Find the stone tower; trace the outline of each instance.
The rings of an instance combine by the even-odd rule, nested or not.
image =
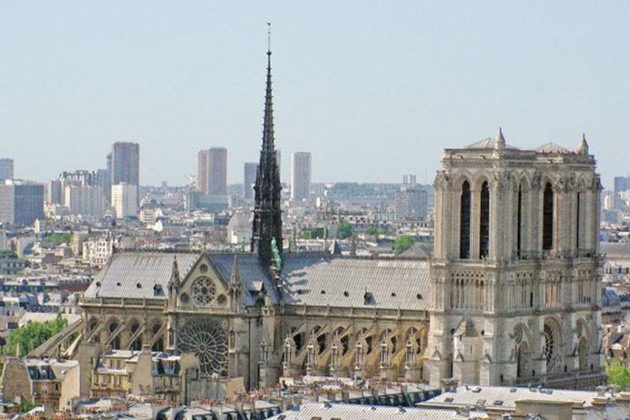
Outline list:
[[[443,379],[453,377],[464,384],[494,385],[544,382],[547,386],[582,387],[597,385],[602,379],[601,371],[603,361],[600,345],[600,259],[598,243],[601,179],[595,171],[596,163],[583,136],[576,150],[569,150],[550,143],[533,150],[520,150],[507,144],[500,129],[495,139],[490,138],[462,149],[445,149],[443,157],[443,169],[436,175],[436,222],[434,258],[431,263],[430,325],[427,350],[430,382],[438,387]]]
[[[258,253],[262,265],[266,268],[271,268],[273,261],[274,245],[280,255],[282,251],[282,218],[280,204],[281,185],[274,141],[274,130],[271,69],[271,51],[268,47],[267,56],[267,68],[262,147],[260,155],[260,159],[254,187],[255,203],[253,223],[253,231],[251,243],[251,251]]]

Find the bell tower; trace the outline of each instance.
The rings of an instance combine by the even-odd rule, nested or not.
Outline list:
[[[443,157],[443,169],[436,175],[436,220],[434,256],[430,268],[431,291],[428,348],[430,382],[438,387],[443,379],[453,377],[466,384],[509,385],[543,382],[548,386],[575,387],[576,378],[594,383],[602,380],[599,323],[601,317],[598,232],[599,226],[600,177],[595,171],[595,159],[589,152],[584,136],[574,151],[550,143],[529,151],[507,145],[501,129],[496,136],[460,149],[445,149]]]

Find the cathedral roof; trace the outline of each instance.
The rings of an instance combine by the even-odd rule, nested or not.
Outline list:
[[[494,149],[497,147],[497,143],[498,139],[496,138],[489,137],[487,138],[469,145],[464,148],[466,149]],[[514,146],[509,145],[505,144],[505,149],[517,150],[519,149]]]
[[[409,310],[426,310],[428,306],[429,292],[429,265],[428,261],[410,260],[387,260],[343,258],[320,254],[318,255],[300,255],[286,256],[283,268],[284,300],[287,305],[303,305],[341,307],[398,309]]]
[[[111,297],[118,298],[149,298],[164,297],[164,294],[156,297],[155,286],[159,286],[159,290],[166,292],[168,282],[171,276],[173,263],[173,254],[156,252],[115,253],[108,263],[96,276],[93,282],[84,293],[85,298]],[[177,253],[176,255],[181,277],[184,278],[200,256],[194,253]]]
[[[540,146],[535,149],[536,152],[541,153],[546,153],[567,154],[574,153],[574,152],[561,146],[551,142],[548,143]]]
[[[274,304],[278,302],[278,297],[266,271],[262,267],[259,259],[256,254],[237,254],[237,262],[238,276],[245,289],[249,292],[255,291],[259,292],[263,285],[267,295],[271,297]],[[216,254],[208,253],[207,256],[212,265],[226,282],[231,279],[235,253]],[[254,305],[254,300],[250,294],[245,294],[245,305]]]

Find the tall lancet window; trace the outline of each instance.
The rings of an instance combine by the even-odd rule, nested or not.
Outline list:
[[[523,212],[522,189],[522,185],[519,185],[517,201],[517,254],[520,259],[522,252],[522,227],[523,219],[522,221]]]
[[[543,197],[543,219],[542,246],[543,250],[551,250],[553,246],[553,228],[554,220],[553,222],[554,204],[554,195],[551,184],[548,182],[545,186]]]
[[[470,235],[471,203],[471,198],[470,185],[468,181],[464,181],[460,200],[460,259],[466,259],[470,258]]]
[[[581,219],[581,201],[582,195],[579,191],[576,196],[576,211],[575,230],[576,232],[575,236],[576,244],[575,242],[576,251],[578,251],[579,253],[580,247],[580,237],[581,233],[580,229]]]
[[[488,182],[484,181],[481,188],[480,205],[480,229],[479,244],[480,258],[487,258],[489,251],[489,227],[490,223],[489,204],[490,199],[489,194]]]

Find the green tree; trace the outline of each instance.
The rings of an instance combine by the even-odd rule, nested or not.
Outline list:
[[[370,226],[366,228],[365,232],[366,234],[374,236],[379,234],[379,230],[377,227],[373,226]]]
[[[397,237],[394,242],[394,251],[395,255],[397,255],[404,252],[409,249],[414,245],[414,240],[412,236],[407,235],[404,235]]]
[[[24,356],[42,344],[51,337],[63,330],[67,325],[67,320],[59,316],[53,321],[43,323],[39,322],[31,322],[26,325],[15,330],[10,333],[7,338],[7,343],[3,350],[5,355],[17,355],[19,345],[19,355]]]
[[[340,239],[346,239],[352,236],[353,232],[353,226],[347,221],[344,220],[339,223],[337,230],[337,238]]]
[[[608,377],[608,385],[616,384],[619,390],[627,390],[630,385],[630,368],[624,363],[618,360],[613,359],[606,364],[605,370]]]

